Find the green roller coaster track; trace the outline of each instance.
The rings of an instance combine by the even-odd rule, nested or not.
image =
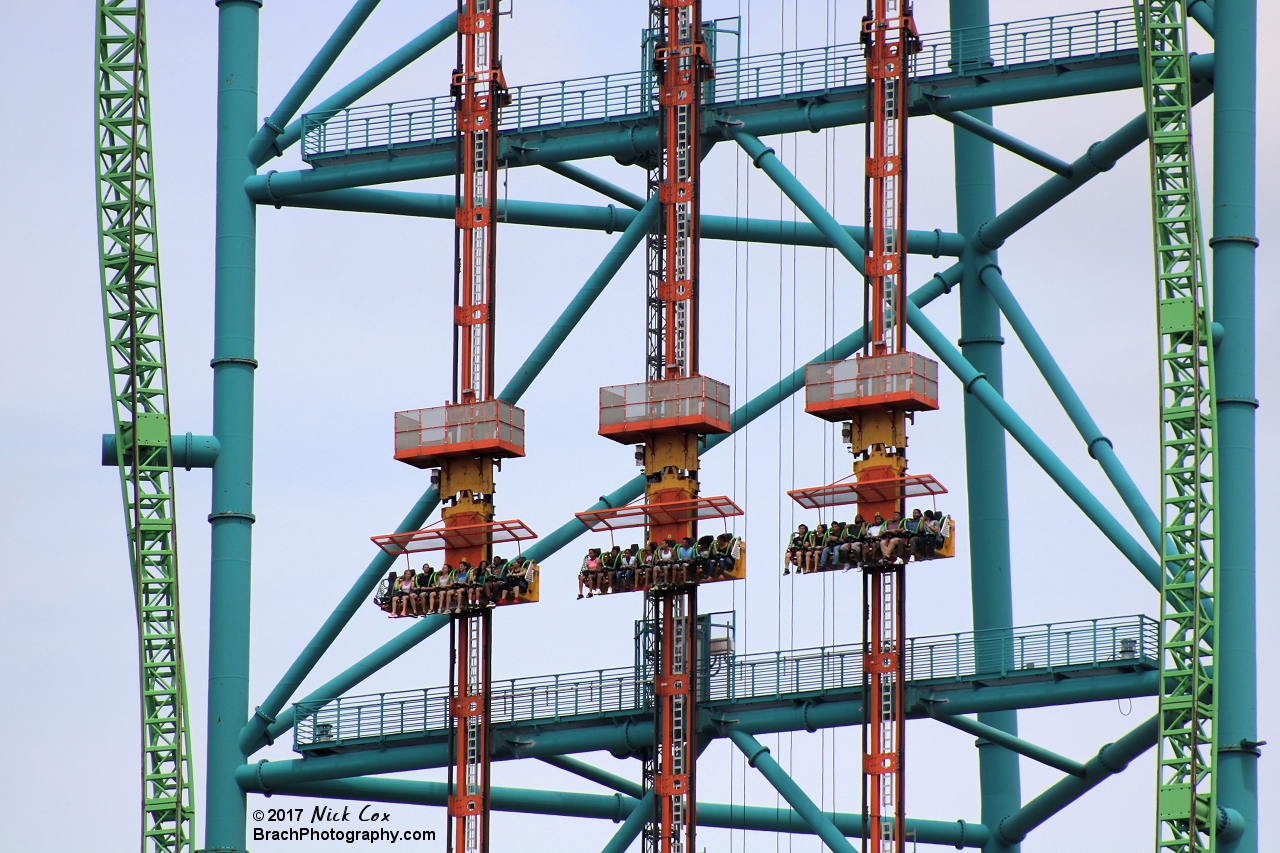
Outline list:
[[[1216,796],[1217,678],[1214,606],[1217,590],[1216,400],[1214,394],[1212,332],[1202,250],[1191,129],[1192,98],[1184,0],[1136,0],[1150,146],[1160,372],[1162,576],[1161,595],[1161,673],[1156,850],[1174,853],[1196,853],[1215,850],[1218,815]]]
[[[195,814],[185,680],[179,626],[177,547],[169,409],[156,234],[144,0],[99,0],[97,6],[96,151],[102,296],[117,453],[126,520],[138,627],[142,725],[143,851],[183,853],[192,849]]]

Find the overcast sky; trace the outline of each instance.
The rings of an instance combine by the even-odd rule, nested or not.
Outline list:
[[[0,551],[6,582],[0,589],[0,725],[9,767],[0,790],[0,849],[131,849],[139,834],[139,754],[136,631],[116,473],[98,465],[100,434],[111,430],[95,243],[93,3],[0,3],[7,132],[0,134],[10,202],[0,211],[6,330],[1,336]],[[368,537],[391,531],[428,484],[427,474],[391,460],[391,412],[439,403],[449,395],[452,234],[448,221],[259,208],[255,511],[251,704],[260,703],[375,552]],[[999,252],[1005,277],[1148,499],[1158,500],[1155,339],[1147,160],[1141,148],[1029,226]],[[149,24],[161,252],[174,432],[211,432],[216,6],[206,3],[151,2]],[[847,475],[850,460],[837,435],[793,400],[705,457],[703,493],[731,495],[748,513],[735,527],[750,543],[749,579],[700,593],[703,610],[736,610],[739,653],[857,641],[860,582],[856,575],[781,578],[776,555],[789,528],[806,517],[784,492]],[[635,474],[631,450],[595,436],[598,386],[643,380],[642,254],[635,254],[526,396],[528,458],[508,463],[498,478],[498,512],[545,534]],[[707,242],[703,262],[702,372],[731,384],[735,406],[763,390],[861,322],[861,280],[831,251]],[[1012,441],[1008,442],[1016,625],[1157,612],[1154,591]],[[637,595],[576,602],[574,577],[587,537],[544,563],[541,604],[503,610],[494,621],[497,678],[630,665]],[[521,0],[501,26],[505,72],[512,85],[636,70],[647,4]],[[498,382],[503,385],[617,237],[509,225],[500,227]],[[945,375],[939,413],[919,416],[911,438],[911,470],[932,473],[951,490],[938,504],[962,520],[957,559],[912,568],[909,631],[918,637],[971,627],[960,384]],[[1278,671],[1277,585],[1268,537],[1276,490],[1276,296],[1277,176],[1259,169],[1258,337],[1259,673]],[[203,842],[209,567],[209,471],[177,472],[184,634]],[[1154,817],[1154,760],[1151,752],[1028,838],[1025,851],[1150,847]],[[974,738],[932,722],[910,724],[909,814],[920,818],[979,820]],[[743,54],[854,41],[862,4],[819,0],[704,0],[705,17],[741,16]],[[1138,91],[997,109],[997,125],[1069,161],[1142,110]],[[269,113],[351,4],[346,0],[267,0],[262,13],[260,116]],[[1005,396],[1129,530],[1137,529],[1007,326]],[[862,127],[767,141],[842,222],[862,222]],[[859,810],[857,729],[765,738],[774,754],[825,809]],[[1021,735],[1082,762],[1155,711],[1152,699],[1020,712]],[[950,124],[924,117],[911,122],[911,228],[955,230]],[[314,104],[449,12],[448,0],[386,0],[319,87]],[[791,219],[799,215],[732,144],[718,144],[706,160],[704,212]],[[598,849],[617,828],[610,822],[495,814],[494,849]],[[700,800],[774,805],[773,791],[721,740],[699,762]],[[301,688],[297,699],[406,627],[370,607],[358,615]],[[445,684],[446,637],[437,635],[355,689],[361,694]],[[1270,95],[1280,12],[1263,3],[1258,163],[1275,163],[1280,117]],[[364,99],[368,103],[445,94],[454,51],[446,44]],[[604,204],[606,200],[545,170],[528,167],[506,175],[509,198]],[[595,785],[538,762],[496,763],[494,785],[602,792]],[[706,849],[819,849],[817,838],[702,831]],[[1001,208],[1046,179],[1048,172],[996,150]],[[1194,117],[1206,231],[1210,220],[1212,99]],[[1089,8],[1080,2],[993,1],[995,22]],[[397,827],[444,830],[443,808],[393,806]],[[644,172],[598,160],[580,165],[643,193]],[[950,339],[958,338],[958,296],[953,292],[927,310]],[[1276,683],[1261,680],[1259,735],[1277,734]],[[1024,802],[1061,775],[1022,761]],[[921,31],[947,27],[943,0],[918,0]],[[951,262],[913,255],[909,278],[914,288]],[[600,754],[585,758],[636,779],[639,766]],[[296,148],[264,168],[302,169]],[[259,757],[295,758],[287,737]],[[451,193],[451,179],[398,188]],[[1263,761],[1263,791],[1275,791],[1277,772]],[[251,842],[254,853],[290,848]]]

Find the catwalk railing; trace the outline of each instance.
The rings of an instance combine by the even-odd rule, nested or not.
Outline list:
[[[913,58],[913,77],[920,78],[970,74],[985,70],[1081,61],[1138,49],[1132,7],[1127,6],[995,24],[983,31],[955,30],[922,35],[923,50]],[[302,159],[319,166],[327,159],[443,143],[455,137],[454,98],[449,95],[304,114]],[[713,110],[763,100],[826,95],[863,86],[866,77],[862,44],[854,43],[719,60],[705,100]],[[654,114],[653,79],[647,70],[625,73],[513,87],[511,104],[502,110],[500,129],[504,132],[538,131],[604,121],[642,120]]]
[[[1158,665],[1159,638],[1156,621],[1144,616],[1131,616],[914,638],[906,641],[908,680],[919,685],[936,685],[985,678],[1046,678],[1065,671]],[[862,644],[844,645],[736,656],[715,656],[703,661],[700,704],[798,700],[837,692],[862,690]],[[545,723],[625,713],[646,713],[651,706],[650,685],[632,666],[493,681],[492,724]],[[296,704],[295,750],[328,749],[380,741],[385,738],[443,730],[447,725],[448,687],[344,697],[326,702],[304,702]]]

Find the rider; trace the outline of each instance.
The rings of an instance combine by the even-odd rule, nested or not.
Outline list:
[[[796,566],[798,570],[801,566],[801,559],[813,542],[807,526],[803,522],[791,536],[788,545],[786,556],[787,567],[784,568],[784,575],[790,574],[790,566]]]
[[[905,558],[906,532],[903,521],[903,514],[899,511],[895,511],[890,521],[886,523],[881,542],[882,553],[886,561],[892,562],[896,559]]]
[[[821,543],[821,551],[818,566],[818,570],[824,570],[829,567],[835,568],[838,553],[844,542],[845,523],[833,521],[826,535]]]

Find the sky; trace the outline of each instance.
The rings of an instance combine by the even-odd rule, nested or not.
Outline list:
[[[9,132],[0,135],[10,202],[0,210],[0,265],[9,320],[0,341],[0,555],[0,678],[8,687],[0,714],[8,770],[0,776],[0,850],[130,849],[139,839],[139,744],[136,630],[116,472],[98,465],[100,435],[111,430],[95,243],[93,3],[56,1],[0,6]],[[451,224],[440,220],[259,207],[251,704],[260,703],[375,553],[368,537],[393,530],[427,485],[426,474],[391,459],[391,412],[441,403],[449,394]],[[1158,498],[1156,361],[1147,160],[1141,148],[1024,229],[999,251],[1004,277],[1149,501]],[[174,432],[211,432],[216,14],[214,3],[152,3],[148,9],[162,274]],[[751,544],[747,581],[710,587],[699,596],[703,610],[735,611],[739,653],[856,642],[861,633],[857,576],[782,577],[776,556],[789,529],[809,517],[786,497],[787,489],[830,482],[850,471],[839,436],[792,400],[709,453],[703,462],[703,494],[728,494],[747,511],[733,528]],[[598,386],[643,380],[643,258],[636,252],[522,400],[528,419],[527,458],[506,464],[498,480],[498,511],[546,534],[636,473],[630,450],[595,436]],[[702,372],[731,384],[735,405],[755,396],[860,323],[861,281],[832,251],[706,241],[702,270]],[[1008,441],[1015,625],[1156,613],[1154,591],[1013,441]],[[541,603],[502,611],[495,620],[495,678],[629,665],[637,596],[574,601],[576,567],[590,536],[544,562]],[[636,70],[646,4],[520,0],[501,26],[505,74],[513,85]],[[497,379],[502,386],[610,247],[617,235],[501,225]],[[1277,175],[1258,170],[1258,339],[1259,673],[1280,667],[1280,629],[1270,615],[1280,593],[1267,543],[1269,507],[1275,504],[1277,364]],[[183,631],[199,797],[203,796],[208,633],[210,471],[177,472]],[[1082,841],[1122,850],[1150,846],[1154,819],[1154,759],[1152,751],[1029,836],[1027,853],[1078,849]],[[908,813],[926,819],[978,821],[977,756],[972,737],[928,720],[910,723]],[[743,55],[854,41],[862,5],[819,0],[704,0],[704,17],[740,17]],[[1142,111],[1138,91],[996,108],[996,125],[1068,161]],[[260,115],[269,113],[346,11],[347,0],[267,0],[261,15]],[[1006,325],[1005,397],[1129,531],[1142,536]],[[765,140],[841,222],[861,222],[863,129],[856,127]],[[858,811],[858,729],[766,737],[773,754],[824,809]],[[1020,711],[1020,735],[1082,762],[1155,711],[1152,699]],[[911,122],[910,228],[955,230],[951,127],[938,119]],[[911,470],[932,473],[951,490],[938,504],[964,522],[963,388],[946,375],[939,412],[919,417],[911,435]],[[448,1],[382,3],[307,104],[315,104],[449,12]],[[704,213],[804,220],[738,149],[718,144],[704,164]],[[964,532],[955,558],[913,569],[909,635],[963,632],[972,625]],[[617,828],[609,822],[497,813],[493,819],[494,849],[599,849]],[[776,795],[725,741],[715,742],[698,763],[701,800],[774,806]],[[302,686],[297,699],[405,628],[370,606],[358,614]],[[443,685],[448,641],[439,634],[359,685],[356,694]],[[1269,98],[1280,10],[1260,3],[1258,163],[1280,153],[1280,111]],[[368,104],[445,94],[454,52],[445,44],[363,99]],[[541,168],[515,168],[502,177],[509,198],[604,204],[600,195]],[[597,786],[542,763],[495,763],[493,784],[601,793]],[[703,830],[698,843],[709,850],[819,850],[816,837]],[[998,206],[1003,210],[1050,174],[997,148]],[[1212,189],[1212,98],[1195,110],[1195,142],[1207,223]],[[993,0],[993,22],[1089,8],[1076,2]],[[392,806],[398,827],[444,830],[443,808]],[[604,160],[578,164],[640,194],[645,184],[639,169]],[[953,341],[960,334],[956,293],[939,298],[926,313]],[[1280,723],[1275,682],[1259,679],[1260,737]],[[1056,782],[1059,772],[1021,760],[1023,801]],[[918,0],[920,31],[946,29],[945,3]],[[908,279],[916,287],[951,261],[912,255]],[[593,753],[583,758],[636,779],[635,763]],[[1264,803],[1280,779],[1266,761],[1260,763]],[[303,169],[295,148],[263,169]],[[296,758],[287,737],[258,757]],[[394,188],[451,193],[449,179]],[[289,849],[287,844],[254,843],[256,853]],[[313,803],[275,796],[275,808]],[[1213,49],[1197,29],[1194,48]]]

